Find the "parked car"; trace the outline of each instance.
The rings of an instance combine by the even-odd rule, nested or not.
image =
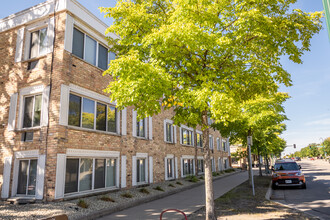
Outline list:
[[[301,166],[299,165],[294,161],[290,159],[286,160],[285,159],[283,160],[277,160],[272,168],[273,173],[272,178],[272,187],[273,189],[277,189],[278,187],[297,186],[306,189],[306,182],[305,177],[301,170]]]

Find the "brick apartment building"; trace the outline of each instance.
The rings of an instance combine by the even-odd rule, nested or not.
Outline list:
[[[134,109],[130,107],[120,111],[116,109],[116,101],[112,102],[102,90],[107,86],[111,78],[102,74],[111,59],[115,59],[115,54],[108,53],[108,47],[104,34],[107,27],[104,23],[75,0],[50,0],[0,20],[0,74],[0,177],[1,199],[26,198],[51,200],[78,197],[83,195],[185,177],[187,175],[204,173],[201,144],[201,131],[182,125],[181,127],[175,126],[171,120],[173,112],[164,110],[161,114],[138,121]],[[223,170],[230,166],[229,140],[222,137],[218,131],[210,130],[210,146],[212,150],[212,167],[214,171]]]

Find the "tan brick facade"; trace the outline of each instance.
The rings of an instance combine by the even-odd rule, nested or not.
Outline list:
[[[194,131],[195,146],[185,146],[180,143],[180,127],[176,127],[177,143],[165,143],[164,138],[164,120],[172,117],[173,111],[166,111],[152,117],[152,139],[148,139],[133,137],[133,128],[132,107],[127,108],[126,126],[127,134],[123,135],[124,124],[123,113],[120,114],[119,134],[110,133],[69,126],[60,125],[61,99],[61,89],[62,85],[68,86],[75,85],[88,91],[107,96],[102,90],[106,87],[111,79],[109,76],[102,76],[103,70],[93,65],[65,50],[67,15],[71,15],[75,20],[85,25],[99,35],[100,31],[96,30],[79,18],[80,14],[74,14],[66,10],[56,12],[55,21],[55,42],[53,51],[37,58],[39,62],[38,67],[32,70],[27,70],[31,59],[15,62],[18,31],[24,26],[24,38],[26,37],[27,26],[38,22],[33,20],[0,32],[0,40],[1,44],[0,53],[0,86],[0,177],[0,186],[2,190],[1,198],[15,197],[17,193],[14,193],[18,176],[18,161],[22,158],[19,153],[33,150],[37,150],[39,155],[45,155],[46,161],[44,173],[43,198],[49,200],[54,200],[57,187],[64,187],[65,183],[55,182],[59,171],[64,172],[57,163],[60,154],[65,155],[69,149],[100,151],[119,152],[120,156],[116,166],[120,166],[118,175],[120,179],[118,188],[122,187],[122,172],[121,160],[122,156],[126,156],[126,187],[132,187],[132,171],[133,163],[132,158],[139,153],[147,153],[148,158],[152,157],[153,168],[152,172],[153,182],[165,181],[165,157],[170,154],[177,158],[177,178],[181,178],[181,157],[185,155],[196,156],[196,135]],[[19,121],[23,119],[20,112],[23,107],[21,100],[21,89],[37,85],[50,86],[48,126],[25,129],[18,127]],[[222,142],[220,147],[221,151],[217,151],[217,138],[223,139],[219,132],[211,129],[209,133],[213,136],[214,144],[214,150],[212,155],[215,160],[215,166],[218,171],[218,158],[228,157],[228,163],[231,157],[222,150]],[[10,108],[10,97],[17,92],[15,127],[14,131],[9,131],[8,124]],[[22,132],[33,132],[33,142],[21,142]],[[26,52],[25,50],[27,41],[23,39],[23,57]],[[5,158],[11,158],[11,163],[5,165]],[[10,170],[10,175],[4,177],[5,169]],[[197,148],[197,156],[203,155],[200,148]],[[52,18],[51,14],[40,20]],[[10,176],[9,184],[4,184]],[[38,183],[42,183],[42,175]],[[81,158],[86,156],[76,156]]]

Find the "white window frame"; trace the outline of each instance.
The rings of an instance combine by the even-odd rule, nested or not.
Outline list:
[[[197,156],[197,171],[198,173],[196,174],[200,175],[205,173],[205,167],[204,160],[203,156]],[[203,172],[198,172],[198,161],[201,161],[199,160],[203,161],[203,163],[202,168]]]
[[[216,137],[217,143],[217,150],[220,151],[221,149],[221,144],[219,136],[217,139]]]
[[[173,154],[169,154],[164,158],[165,170],[165,180],[170,180],[178,178],[176,176],[176,174],[175,169],[176,171],[175,163],[175,159]],[[172,165],[171,163],[172,171],[173,176],[171,177],[168,176],[168,161],[170,158]]]
[[[180,130],[180,144],[186,146],[194,146],[194,129],[186,126],[185,125],[181,125]],[[187,132],[191,132],[192,139],[191,137],[191,139],[192,143],[190,144],[183,144],[183,129],[189,131]]]
[[[91,34],[86,34],[90,31],[83,30],[87,28],[82,28],[82,25],[80,24],[78,25],[74,25],[72,31],[72,41],[75,39],[73,37],[74,29],[76,29],[81,32],[84,36],[83,54],[83,58],[78,57],[77,55],[73,54],[73,44],[72,42],[71,50],[72,55],[73,55],[79,59],[81,59],[90,64],[104,71],[105,70],[98,66],[98,62],[99,56],[98,51],[99,53],[99,45],[101,45],[107,49],[109,50],[109,47],[105,46],[106,44],[103,42],[99,42],[101,41]],[[86,36],[87,36],[95,41],[96,41],[96,51],[95,65],[89,62],[85,59],[86,55]],[[108,52],[107,55],[107,59],[108,65],[110,62],[110,53],[112,53],[113,52]],[[76,21],[75,23],[77,23]]]
[[[44,110],[44,108],[47,108],[46,104],[44,101],[46,98],[47,94],[45,94],[46,87],[43,85],[36,85],[38,86],[27,87],[20,90],[19,95],[19,106],[18,125],[18,129],[21,130],[25,130],[39,128],[46,124],[45,120],[49,121],[47,116],[46,118],[47,115],[43,115],[47,113],[48,109]],[[41,110],[40,121],[40,125],[38,126],[23,128],[24,115],[25,97],[39,95],[41,94],[42,95]]]
[[[133,137],[140,139],[152,139],[152,117],[146,117],[140,120],[140,121],[144,120],[144,136],[137,136],[137,113],[133,108],[132,113],[132,131]]]
[[[164,121],[164,141],[167,143],[176,143],[176,126],[174,125],[172,120],[166,119]],[[171,136],[172,140],[168,141],[167,138],[167,124],[170,124],[171,125],[170,129],[171,127]]]
[[[225,152],[227,152],[227,144],[226,140],[222,139],[222,150]]]
[[[37,95],[41,95],[41,100],[42,98],[42,93],[37,93],[35,94],[27,95],[23,97],[24,101],[23,99],[23,111],[22,128],[25,129],[37,127],[40,127],[42,118],[41,116],[42,110],[41,110],[40,115],[40,125],[36,126],[34,126],[34,122],[35,106],[35,99]],[[33,102],[32,106],[33,104],[32,110],[33,108],[32,115],[32,123],[31,121],[32,126],[30,127],[23,127],[24,125],[24,117],[26,109],[25,108],[25,104],[26,98],[30,98],[28,97],[33,97]],[[41,103],[41,109],[42,109],[42,101]]]
[[[198,130],[196,130],[196,146],[199,148],[203,148],[203,135],[202,131]],[[197,139],[197,135],[200,135],[201,145],[198,145]]]
[[[188,155],[183,155],[181,158],[181,176],[184,177],[188,176],[189,175],[195,175],[195,161],[194,156]],[[184,167],[184,160],[187,159],[188,159],[192,161],[192,167],[193,171],[192,174],[185,174],[183,173]]]
[[[54,17],[48,19],[37,22],[26,27],[26,30],[24,44],[25,44],[24,49],[24,60],[37,59],[47,54],[48,53],[52,52],[53,48],[53,44],[54,32]],[[31,33],[43,29],[43,28],[47,28],[47,36],[46,34],[47,40],[47,47],[45,52],[41,54],[39,54],[39,47],[38,50],[38,54],[35,58],[30,58],[31,38]]]
[[[95,150],[75,149],[67,149],[64,167],[64,169],[66,169],[66,160],[69,159],[79,159],[78,174],[78,191],[76,192],[69,193],[65,193],[65,172],[64,170],[63,187],[64,198],[76,197],[78,195],[84,195],[93,193],[118,189],[119,188],[120,170],[120,152],[116,151],[101,151]],[[106,182],[105,183],[105,187],[103,188],[94,189],[95,173],[95,159],[116,159],[116,175],[115,179],[116,183],[115,186],[106,187]],[[92,183],[92,189],[79,192],[79,183],[80,167],[80,163],[81,159],[93,159]],[[106,181],[106,177],[105,176],[105,181]]]
[[[79,128],[80,129],[84,129],[101,132],[105,132],[115,134],[119,134],[119,126],[118,128],[120,118],[118,116],[119,112],[118,110],[115,105],[106,103],[95,99],[93,98],[87,97],[70,91],[69,96],[70,97],[70,94],[72,94],[80,97],[81,99],[81,105],[80,114],[81,112],[80,119],[80,126],[69,125],[67,126]],[[97,103],[103,104],[106,105],[106,113],[108,113],[108,108],[113,107],[115,107],[116,109],[115,108],[116,114],[115,112],[116,118],[116,132],[108,131],[108,119],[106,114],[106,129],[105,131],[99,130],[96,129],[96,125],[97,121],[96,122],[97,116]],[[93,129],[87,128],[82,127],[82,122],[83,118],[82,116],[83,110],[83,106],[84,98],[94,101],[94,120]],[[69,98],[69,102],[70,102],[70,98]],[[68,116],[69,118],[69,113]],[[69,112],[69,109],[68,110]]]
[[[145,181],[141,182],[137,182],[137,165],[136,165],[134,169],[133,167],[132,173],[134,173],[134,175],[131,175],[133,176],[131,177],[136,179],[132,182],[135,182],[135,185],[143,185],[148,183],[149,182],[148,178],[149,174],[148,170],[149,171],[148,167],[149,165],[148,154],[146,153],[136,153],[136,156],[133,157],[134,161],[135,159],[135,164],[137,164],[137,161],[139,159],[145,159]],[[134,184],[133,185],[134,187]]]
[[[214,140],[213,135],[209,135],[209,148],[212,150],[214,150]]]

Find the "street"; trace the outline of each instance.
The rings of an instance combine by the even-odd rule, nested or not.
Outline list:
[[[306,178],[307,189],[288,188],[282,189],[273,190],[272,199],[300,210],[323,219],[330,219],[330,163],[322,160],[318,160],[312,161],[307,159],[298,162],[301,166]]]

